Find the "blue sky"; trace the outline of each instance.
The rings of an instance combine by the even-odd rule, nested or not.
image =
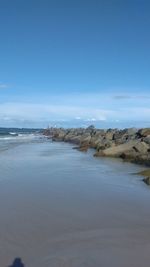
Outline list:
[[[150,8],[150,0],[112,0],[100,1],[78,0],[74,1],[60,0],[0,0],[0,126],[37,127],[45,127],[49,124],[69,126],[86,126],[92,123],[99,127],[141,127],[150,125]]]

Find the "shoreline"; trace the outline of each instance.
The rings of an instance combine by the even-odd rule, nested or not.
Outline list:
[[[94,148],[95,152],[93,156],[98,157],[111,157],[120,158],[126,161],[144,166],[150,168],[150,128],[143,128],[139,129],[133,128],[127,128],[122,130],[116,129],[108,129],[106,130],[102,129],[98,129],[91,125],[86,128],[71,128],[67,129],[63,128],[55,128],[51,127],[43,131],[43,135],[47,136],[49,138],[53,141],[67,142],[71,143],[75,145],[74,149],[78,149],[80,151],[86,152],[90,148]],[[141,173],[138,173],[146,177],[142,180],[147,184],[150,185],[150,169],[146,172],[147,176],[146,176]]]
[[[149,228],[150,214],[147,205],[150,199],[149,188],[141,182],[141,177],[131,175],[141,170],[138,165],[125,163],[117,159],[113,160],[105,158],[100,159],[92,157],[93,151],[90,149],[87,153],[83,153],[73,150],[69,143],[57,142],[52,142],[46,139],[43,142],[27,143],[1,154],[1,178],[0,195],[1,215],[2,219],[0,223],[1,244],[0,260],[1,266],[9,266],[16,255],[20,256],[27,266],[34,267],[48,266],[59,267],[64,264],[64,257],[66,266],[76,266],[80,267],[87,266],[110,266],[110,260],[113,262],[115,267],[135,266],[140,267],[144,258],[144,267],[149,267],[150,256],[148,252],[149,248]],[[109,262],[106,261],[110,253]],[[40,254],[40,260],[36,257]],[[147,261],[144,255],[148,255]]]

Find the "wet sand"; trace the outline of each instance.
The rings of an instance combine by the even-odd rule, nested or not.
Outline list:
[[[71,145],[62,143],[52,143],[46,142],[42,142],[25,144],[14,147],[0,153],[0,266],[5,267],[10,265],[16,257],[21,257],[26,267],[142,267],[150,267],[150,211],[149,207],[150,199],[150,188],[141,181],[142,177],[131,174],[141,170],[142,168],[136,165],[128,163],[124,163],[116,159],[96,158],[91,157],[93,152],[84,153],[71,149]]]

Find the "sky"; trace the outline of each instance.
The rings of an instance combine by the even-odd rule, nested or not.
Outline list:
[[[150,126],[150,6],[150,0],[41,0],[0,0],[0,127],[41,127],[54,126],[75,127],[80,126],[85,127],[91,124],[101,128],[144,127]]]

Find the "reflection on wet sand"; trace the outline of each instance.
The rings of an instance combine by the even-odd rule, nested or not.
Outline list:
[[[149,267],[150,257],[150,211],[147,204],[150,203],[150,189],[141,181],[142,177],[131,174],[136,173],[141,169],[141,167],[113,159],[99,158],[97,159],[92,157],[93,152],[83,153],[72,149],[71,145],[60,143],[51,143],[46,141],[21,145],[7,150],[0,153],[0,267],[12,266],[18,267],[13,264],[21,264],[25,267],[142,267],[140,266]],[[22,259],[12,262],[17,255]]]

